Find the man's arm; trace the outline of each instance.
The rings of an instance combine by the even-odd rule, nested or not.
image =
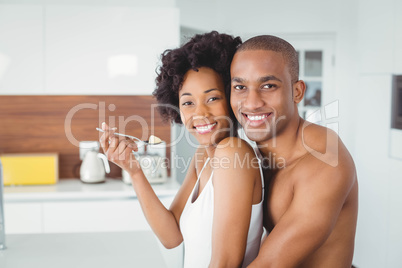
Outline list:
[[[309,172],[300,172],[294,186],[294,194],[292,202],[287,210],[277,223],[261,247],[259,254],[255,260],[249,267],[296,267],[312,254],[326,241],[334,227],[345,200],[353,185],[354,181],[354,171],[348,168],[333,167],[315,162],[303,168],[303,171],[309,170]]]

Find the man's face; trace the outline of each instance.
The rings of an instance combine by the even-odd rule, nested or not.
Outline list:
[[[236,53],[231,64],[231,105],[237,119],[242,126],[248,138],[254,141],[259,142],[267,141],[278,135],[286,126],[290,119],[297,111],[295,102],[293,100],[291,76],[282,54],[273,51],[261,50],[244,50]]]

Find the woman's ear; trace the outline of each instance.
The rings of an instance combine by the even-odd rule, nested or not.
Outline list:
[[[293,99],[295,103],[300,103],[302,100],[304,96],[306,88],[306,85],[304,81],[303,80],[299,80],[293,84]]]

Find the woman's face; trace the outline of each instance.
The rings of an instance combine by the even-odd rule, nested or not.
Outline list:
[[[213,145],[218,143],[224,138],[229,136],[230,132],[231,122],[229,116],[228,103],[225,94],[224,84],[220,75],[212,69],[205,67],[200,67],[198,71],[190,70],[184,76],[182,87],[179,92],[179,103],[181,120],[191,134],[193,134],[201,145]]]

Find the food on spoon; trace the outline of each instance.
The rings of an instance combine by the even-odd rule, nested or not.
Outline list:
[[[149,138],[148,144],[157,144],[162,142],[162,140],[160,138],[153,135],[152,134]]]

